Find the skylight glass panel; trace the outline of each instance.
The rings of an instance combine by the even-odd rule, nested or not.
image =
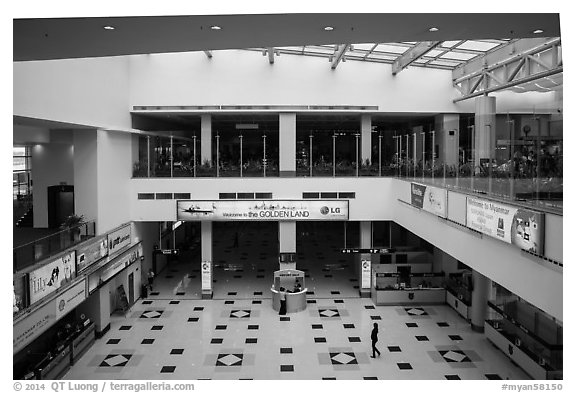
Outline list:
[[[381,52],[386,52],[402,54],[403,53],[410,48],[404,47],[391,45],[387,44],[379,44],[375,50]]]
[[[392,61],[396,60],[397,56],[386,54],[378,53],[374,53],[374,52],[367,57],[368,61],[370,59],[389,60]]]
[[[445,51],[443,51],[435,49],[433,49],[431,50],[424,55],[430,57],[435,57],[439,55]]]
[[[441,46],[446,47],[452,47],[459,43],[461,41],[445,41],[441,43]]]
[[[451,59],[462,60],[467,61],[479,55],[477,54],[455,52],[451,51],[451,52],[446,53],[439,57],[439,59]]]
[[[373,43],[363,43],[359,44],[354,44],[352,45],[355,51],[357,49],[369,51],[376,45]]]
[[[476,41],[467,41],[458,46],[459,49],[466,49],[480,51],[488,51],[500,45],[500,44],[488,42]]]

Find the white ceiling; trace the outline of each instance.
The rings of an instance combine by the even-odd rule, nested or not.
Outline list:
[[[537,28],[545,31],[537,36],[560,37],[559,14],[397,14],[367,13],[361,14],[300,14],[177,16],[19,19],[13,19],[13,61],[23,61],[140,54],[265,47],[367,43],[499,39],[530,38],[537,37],[533,32]],[[332,26],[334,31],[325,31],[324,26]],[[114,26],[115,30],[105,30],[103,26]],[[211,30],[214,25],[220,26],[222,30]],[[439,28],[436,32],[429,32],[430,27]]]

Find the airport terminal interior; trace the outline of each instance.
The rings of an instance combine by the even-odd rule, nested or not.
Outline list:
[[[563,68],[559,13],[489,14],[490,24],[472,14],[305,14],[203,15],[19,19],[13,20],[13,379],[22,380],[563,380]]]

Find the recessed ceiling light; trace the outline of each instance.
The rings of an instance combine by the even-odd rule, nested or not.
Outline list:
[[[217,25],[214,25],[210,27],[210,29],[215,30],[219,30],[223,29],[221,27]]]
[[[326,31],[333,31],[334,29],[334,27],[330,26],[325,26],[324,29]]]
[[[102,27],[106,30],[114,30],[115,28],[115,27],[109,25]]]
[[[537,29],[533,31],[533,34],[540,34],[544,32],[544,31],[540,29]]]
[[[437,27],[432,27],[430,28],[429,29],[430,32],[435,32],[439,30]]]

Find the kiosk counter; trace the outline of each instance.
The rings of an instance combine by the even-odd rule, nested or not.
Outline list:
[[[307,289],[304,284],[305,273],[302,271],[291,269],[285,269],[274,272],[274,284],[271,288],[272,298],[272,306],[275,311],[280,311],[282,293],[285,295],[286,303],[286,313],[293,313],[305,310],[307,305],[306,297]]]

